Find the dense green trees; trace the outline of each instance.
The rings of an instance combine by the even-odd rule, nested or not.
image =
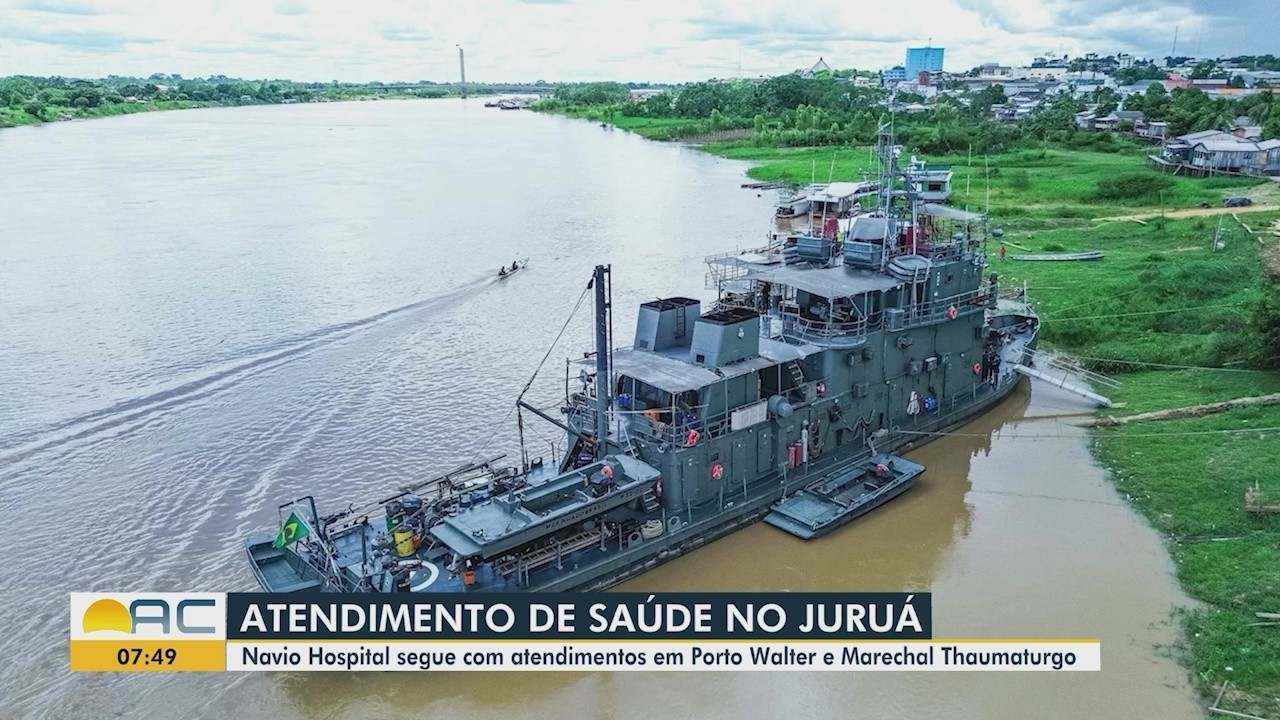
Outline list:
[[[568,105],[603,105],[623,103],[630,100],[630,90],[625,84],[614,82],[589,83],[557,85],[554,94],[554,99]]]
[[[1113,75],[1117,83],[1124,85],[1132,84],[1142,80],[1161,80],[1166,78],[1166,70],[1149,63],[1145,63],[1114,71]]]
[[[969,114],[976,119],[987,118],[992,105],[1003,103],[1007,100],[1003,85],[996,83],[988,86],[970,95]]]
[[[1256,113],[1267,117],[1273,98],[1269,95],[1247,96],[1238,100],[1223,98],[1212,98],[1202,91],[1194,88],[1176,88],[1170,93],[1166,93],[1160,84],[1152,84],[1143,94],[1131,96],[1124,102],[1125,109],[1142,111],[1148,120],[1168,122],[1170,135],[1178,135],[1213,128],[1226,129],[1238,115],[1252,115]]]
[[[15,76],[0,78],[0,127],[28,122],[53,120],[63,116],[87,116],[133,112],[146,106],[169,107],[183,103],[200,103],[225,105],[278,103],[287,101],[304,102],[317,98],[339,100],[375,96],[443,97],[448,92],[430,82],[393,90],[384,88],[380,83],[365,85],[335,83],[299,83],[283,80],[251,81],[220,76],[187,79],[177,75],[154,74],[146,79],[114,76],[99,80],[87,80],[56,77]],[[599,96],[615,101],[629,97],[624,85],[620,95],[614,87],[610,94]],[[488,90],[483,86],[468,87],[472,92],[483,93]]]

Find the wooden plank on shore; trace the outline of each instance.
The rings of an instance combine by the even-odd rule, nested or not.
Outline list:
[[[1030,249],[1022,245],[1013,242],[1008,240],[1002,240],[1001,244],[1005,245],[1021,250],[1025,252],[1031,252]]]
[[[1150,412],[1121,417],[1111,416],[1086,420],[1078,424],[1083,427],[1108,427],[1140,422],[1191,418],[1220,413],[1244,407],[1260,407],[1280,405],[1280,393],[1267,395],[1239,398],[1223,402]]]
[[[1254,230],[1253,230],[1239,218],[1238,214],[1233,212],[1231,215],[1242,228],[1250,234],[1255,234]]]

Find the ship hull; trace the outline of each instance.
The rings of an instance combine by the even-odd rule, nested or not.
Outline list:
[[[825,462],[813,463],[808,472],[792,474],[784,485],[776,474],[772,482],[756,483],[756,490],[730,508],[666,531],[658,537],[609,553],[597,562],[584,564],[586,550],[573,559],[574,567],[559,570],[550,577],[542,580],[535,578],[526,584],[510,583],[496,589],[511,592],[582,592],[603,590],[633,578],[765,518],[783,497],[804,487],[815,479],[834,470],[866,461],[874,455],[871,450],[825,458]],[[317,582],[323,578],[289,548],[277,549],[271,547],[272,537],[263,535],[247,538],[245,548],[257,581],[266,592],[294,592],[302,590],[332,592],[344,591],[331,583]],[[875,454],[900,453],[916,448],[990,410],[1027,379],[1013,373],[1000,387],[934,422],[920,424],[913,434],[878,442]],[[913,479],[866,507],[824,528],[815,537],[830,534],[857,518],[887,504],[915,484]],[[428,592],[464,591],[457,579],[445,579],[442,572],[439,581],[414,586],[413,591]]]
[[[570,592],[603,590],[633,578],[692,551],[710,542],[762,520],[785,493],[779,483],[776,490],[754,496],[734,508],[707,519],[684,525],[678,531],[665,533],[660,537],[624,551],[597,565],[566,572],[551,581],[511,590],[539,592]],[[940,433],[948,432],[982,414],[1001,402],[1026,379],[1016,375],[992,393],[985,396],[970,406],[952,413],[932,424],[922,425],[920,431],[935,434],[912,436],[878,446],[877,453],[902,453],[926,444]],[[870,450],[846,457],[789,480],[786,491],[802,486],[835,465],[864,461],[872,456]],[[824,535],[885,504],[909,488],[910,484],[861,513],[823,531]]]

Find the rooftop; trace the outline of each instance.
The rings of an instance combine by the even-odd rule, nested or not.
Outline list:
[[[690,353],[688,348],[676,349],[670,352],[656,352],[627,348],[614,350],[612,360],[613,369],[616,373],[627,376],[661,390],[672,394],[704,388],[725,379],[735,377],[779,363],[806,357],[821,349],[813,345],[795,345],[763,337],[759,341],[760,345],[759,356],[713,369],[704,368],[676,355]],[[594,360],[582,360],[585,364]]]
[[[798,268],[794,266],[787,266],[781,268],[750,273],[749,279],[788,286],[825,298],[845,297],[868,292],[889,290],[900,286],[899,281],[882,274],[856,270],[842,266],[820,269]]]

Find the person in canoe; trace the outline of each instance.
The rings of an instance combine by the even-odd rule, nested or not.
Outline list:
[[[506,268],[505,266],[500,268],[498,275],[499,278],[505,277],[508,273]]]
[[[513,260],[512,267],[511,265],[510,271],[513,272],[517,271],[519,269],[518,262]]]

